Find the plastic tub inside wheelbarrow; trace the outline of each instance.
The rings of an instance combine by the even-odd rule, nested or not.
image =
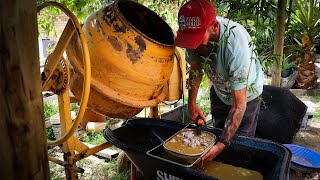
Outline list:
[[[185,124],[177,122],[160,119],[150,119],[135,119],[129,120],[121,127],[115,130],[105,129],[104,136],[112,144],[125,151],[128,156],[143,174],[146,179],[185,179],[216,179],[193,169],[184,167],[156,158],[147,155],[146,152],[159,145],[175,133],[185,127]],[[267,140],[237,136],[235,136],[231,142],[231,146],[225,149],[215,160],[224,163],[235,166],[257,171],[261,173],[264,179],[271,179],[276,180],[281,179],[288,179],[289,166],[291,155],[289,150],[280,144]],[[221,134],[221,130],[215,129],[205,129],[204,130],[211,132],[218,136]]]

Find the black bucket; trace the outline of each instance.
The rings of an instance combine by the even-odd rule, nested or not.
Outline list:
[[[147,151],[151,150],[162,143],[168,138],[183,128],[186,124],[160,119],[133,119],[127,121],[123,126],[115,130],[105,129],[104,132],[104,137],[111,143],[117,147],[125,151],[128,156],[142,173],[146,179],[210,179],[217,179],[190,168],[183,167],[176,164],[147,155]],[[227,148],[218,156],[213,160],[231,165],[257,171],[263,175],[263,179],[281,180],[289,178],[289,167],[291,155],[290,151],[280,144],[267,140],[237,136],[236,136],[231,140],[231,145]],[[218,136],[221,134],[221,130],[215,129],[209,129],[205,128],[204,130],[211,132]]]

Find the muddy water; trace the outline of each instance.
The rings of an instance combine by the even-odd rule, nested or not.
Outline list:
[[[202,131],[201,135],[196,135],[196,130],[192,129],[185,129],[181,131],[164,143],[164,147],[165,147],[169,150],[180,154],[189,155],[194,155],[199,154],[204,152],[204,150],[215,141],[215,136],[211,133],[204,131]]]
[[[202,164],[200,163],[196,166],[193,168],[201,172],[210,176],[218,178],[222,180],[234,180],[232,179],[239,180],[263,180],[263,178],[262,174],[256,171],[251,170],[226,164],[220,162],[210,161]]]

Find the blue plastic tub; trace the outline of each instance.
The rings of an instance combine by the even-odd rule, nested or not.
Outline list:
[[[320,154],[317,153],[305,147],[297,145],[291,144],[284,144],[292,153],[291,164],[293,169],[298,169],[298,170],[307,172],[319,170],[320,168]]]
[[[185,126],[183,123],[159,119],[150,119],[134,119],[126,121],[123,126],[112,131],[109,129],[104,129],[104,136],[107,140],[109,142],[121,149],[124,150],[130,159],[142,173],[145,179],[154,179],[166,177],[173,179],[182,179],[186,180],[191,179],[208,179],[212,180],[217,178],[209,176],[193,169],[185,167],[147,155],[148,151],[156,147],[162,143]],[[262,174],[264,179],[281,180],[289,178],[289,169],[291,154],[287,148],[280,144],[267,140],[253,138],[235,136],[231,142],[231,146],[225,149],[220,155],[215,158],[216,161],[235,166],[257,171]],[[221,134],[221,130],[204,128],[203,130],[211,132],[218,136]],[[158,156],[161,157],[164,152],[159,149]]]

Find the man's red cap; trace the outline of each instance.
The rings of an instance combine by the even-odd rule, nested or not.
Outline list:
[[[192,49],[196,49],[202,42],[206,31],[209,26],[216,20],[216,13],[213,5],[207,0],[191,0],[185,4],[181,7],[178,14],[179,28],[177,32],[177,36],[175,40],[175,45],[179,47]]]

